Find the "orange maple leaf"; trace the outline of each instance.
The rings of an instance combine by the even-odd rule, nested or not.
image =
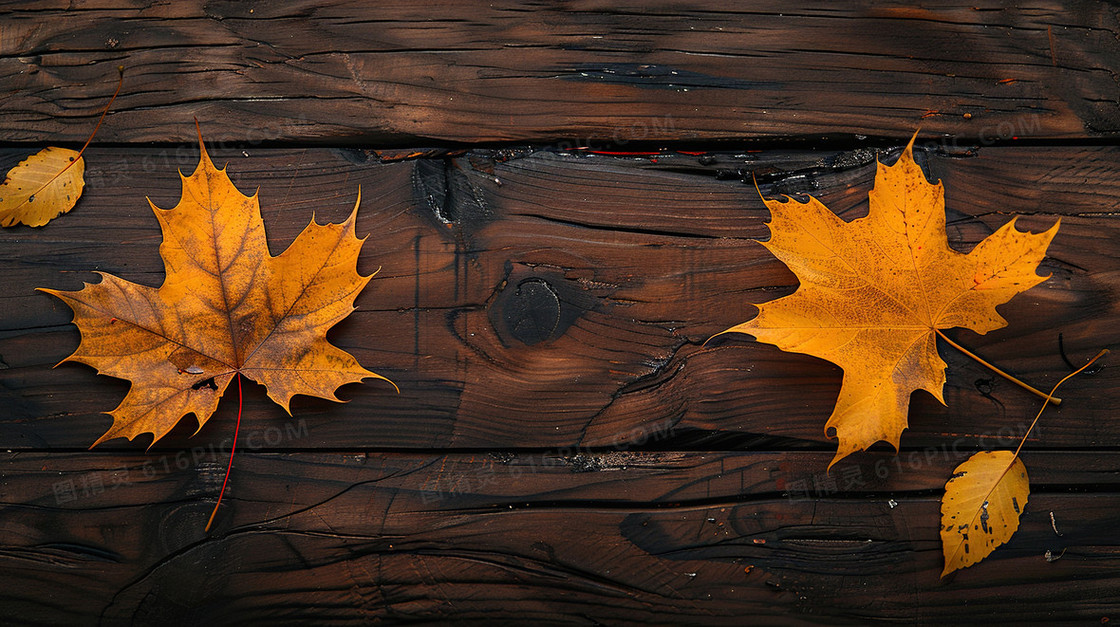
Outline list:
[[[353,311],[355,298],[372,277],[357,273],[357,259],[364,240],[355,238],[354,225],[361,192],[349,218],[341,224],[317,225],[313,219],[284,253],[271,257],[256,193],[250,197],[238,192],[223,169],[217,170],[206,152],[199,133],[200,162],[192,176],[182,177],[183,197],[173,209],[162,210],[149,201],[164,234],[160,250],[167,271],[159,289],[137,284],[101,272],[102,281],[72,292],[42,289],[69,304],[82,337],[79,347],[65,360],[85,363],[110,376],[131,380],[132,386],[120,405],[111,412],[113,426],[92,445],[119,437],[134,438],[145,433],[153,434],[153,444],[169,432],[186,413],[196,415],[199,431],[214,412],[223,392],[238,373],[264,385],[269,396],[288,412],[292,396],[302,394],[339,401],[334,392],[341,385],[369,378],[389,380],[362,367],[350,354],[328,343],[326,332]]]
[[[943,185],[929,183],[912,157],[913,138],[893,167],[879,163],[867,216],[845,223],[814,197],[805,202],[763,200],[771,212],[771,239],[762,243],[797,276],[801,286],[792,294],[758,306],[758,316],[721,333],[742,332],[785,350],[820,357],[843,368],[842,389],[824,431],[835,430],[839,450],[830,465],[881,440],[898,448],[901,434],[906,427],[911,393],[922,388],[944,403],[945,363],[937,353],[936,336],[950,341],[940,330],[963,326],[981,334],[1007,325],[994,308],[1048,278],[1035,273],[1059,224],[1040,234],[1019,232],[1010,221],[966,254],[951,249],[946,238]]]

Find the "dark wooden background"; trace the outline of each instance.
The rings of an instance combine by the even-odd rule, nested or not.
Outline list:
[[[951,336],[1041,388],[1054,384],[1076,364],[1120,340],[1120,82],[1120,8],[1101,2],[796,3],[656,2],[140,2],[102,1],[0,4],[0,164],[5,170],[44,145],[80,146],[126,67],[123,90],[87,155],[87,189],[76,210],[45,227],[4,229],[0,234],[0,602],[4,622],[110,624],[274,622],[683,623],[695,624],[1028,621],[1099,623],[1120,617],[1120,367],[1071,380],[1024,448],[1033,490],[1017,535],[982,563],[940,581],[939,498],[951,470],[975,450],[1014,447],[1040,403],[945,345],[947,407],[918,392],[899,456],[884,448],[851,456],[825,475],[835,445],[822,432],[842,377],[833,365],[738,337],[706,338],[753,315],[752,305],[794,290],[795,278],[752,239],[766,237],[766,211],[757,194],[815,194],[847,220],[865,212],[877,157],[890,160],[919,126],[918,159],[946,185],[951,245],[965,251],[1013,216],[1035,231],[1063,221],[1041,270],[1053,278],[1001,308],[1011,325],[984,337],[957,329]],[[168,208],[180,197],[178,169],[194,170],[196,117],[215,158],[246,193],[258,188],[274,254],[312,218],[340,220],[363,190],[357,231],[370,234],[358,267],[380,272],[330,338],[402,388],[371,382],[342,389],[347,405],[299,397],[290,418],[251,384],[229,491],[210,534],[202,531],[222,481],[237,407],[229,397],[198,435],[191,417],[156,447],[116,439],[88,452],[129,385],[74,363],[54,367],[80,340],[66,306],[33,288],[78,289],[97,269],[153,286],[162,282],[158,227],[144,197]]]

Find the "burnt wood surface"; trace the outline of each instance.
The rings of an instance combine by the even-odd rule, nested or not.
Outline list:
[[[1043,390],[1120,338],[1120,166],[1119,9],[1104,2],[903,4],[677,3],[148,3],[0,3],[0,169],[49,144],[80,145],[115,86],[117,65],[126,66],[124,87],[87,157],[85,192],[75,210],[44,227],[0,229],[0,614],[22,624],[374,623],[773,624],[891,622],[953,624],[978,620],[1104,622],[1120,616],[1120,548],[1115,533],[1120,494],[1120,373],[1111,365],[1067,382],[1023,448],[1032,490],[1019,532],[981,564],[940,580],[939,499],[952,470],[976,450],[1015,448],[1041,402],[945,344],[946,404],[916,392],[898,455],[883,443],[824,472],[836,446],[823,432],[842,379],[838,367],[737,336],[708,337],[754,315],[754,305],[794,291],[797,279],[756,241],[768,237],[762,195],[816,196],[847,221],[864,214],[878,159],[890,164],[919,125],[916,158],[946,189],[949,243],[964,252],[1010,219],[1035,232],[1063,223],[1038,272],[1052,277],[999,309],[1010,325],[983,336],[957,328],[949,336]],[[78,289],[101,271],[154,287],[162,283],[161,234],[146,200],[171,208],[197,162],[196,117],[213,158],[245,193],[258,190],[271,250],[278,255],[310,220],[341,221],[361,190],[359,271],[379,272],[329,338],[401,388],[374,381],[342,388],[343,404],[297,396],[290,417],[250,382],[229,491],[210,532],[203,532],[225,471],[238,405],[233,393],[199,432],[192,416],[149,450],[149,436],[90,447],[130,385],[63,360],[80,341],[67,306],[34,288]]]

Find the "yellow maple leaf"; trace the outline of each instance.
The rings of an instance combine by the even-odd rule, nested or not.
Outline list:
[[[937,352],[936,339],[944,328],[964,327],[981,334],[1007,325],[994,308],[1049,277],[1038,276],[1035,271],[1059,225],[1039,234],[1019,232],[1011,220],[965,255],[949,247],[945,228],[944,191],[941,183],[930,184],[912,157],[913,138],[892,167],[879,163],[867,216],[845,223],[814,197],[804,203],[763,199],[771,213],[771,239],[762,243],[797,276],[801,286],[792,294],[758,306],[758,316],[721,333],[742,332],[787,351],[807,354],[830,361],[844,369],[843,383],[833,412],[825,426],[826,435],[834,429],[839,448],[830,466],[849,454],[885,440],[897,448],[907,420],[910,397],[915,390],[926,390],[944,404],[945,363]]]
[[[72,292],[42,289],[68,303],[83,337],[79,346],[67,360],[85,363],[110,376],[131,380],[132,386],[122,403],[110,413],[114,424],[93,445],[114,438],[153,434],[153,444],[169,432],[184,415],[195,414],[200,430],[215,410],[224,390],[239,373],[265,386],[270,397],[287,411],[293,395],[304,394],[339,401],[334,392],[339,386],[367,378],[387,379],[362,367],[352,355],[328,343],[325,333],[354,310],[353,301],[373,276],[361,276],[355,267],[364,239],[355,238],[354,227],[360,195],[349,218],[341,224],[317,225],[313,219],[287,250],[275,258],[269,252],[257,196],[248,197],[236,189],[225,172],[214,167],[199,136],[200,162],[193,175],[182,177],[183,195],[177,206],[164,211],[149,201],[164,234],[160,250],[166,269],[165,281],[157,288],[137,284],[101,272],[102,281]]]

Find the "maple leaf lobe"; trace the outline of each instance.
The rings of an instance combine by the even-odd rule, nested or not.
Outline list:
[[[74,353],[64,360],[86,363],[104,374],[133,381],[127,396],[111,413],[113,425],[94,445],[117,436],[132,439],[143,433],[153,433],[153,445],[189,412],[196,415],[200,429],[211,416],[227,386],[238,373],[265,385],[268,395],[288,412],[291,397],[300,393],[339,401],[334,392],[339,386],[368,378],[387,379],[362,367],[353,356],[327,342],[325,332],[352,312],[354,300],[372,277],[357,273],[357,259],[364,240],[354,236],[360,194],[351,215],[341,224],[318,225],[313,219],[285,251],[274,258],[269,252],[257,194],[248,197],[237,190],[224,170],[215,168],[200,138],[200,163],[190,176],[180,175],[184,191],[177,206],[163,210],[148,200],[164,235],[159,251],[165,265],[165,280],[159,288],[140,285],[100,272],[102,281],[73,292],[42,289],[69,304],[83,339]]]
[[[966,254],[949,247],[946,230],[943,185],[928,182],[912,155],[913,138],[892,167],[878,163],[874,187],[869,193],[868,215],[845,223],[815,197],[803,203],[787,197],[783,201],[763,199],[771,213],[769,241],[760,242],[795,274],[800,284],[793,294],[759,305],[756,318],[723,331],[746,333],[786,351],[812,355],[840,366],[845,373],[836,405],[824,431],[838,440],[838,452],[831,465],[845,456],[883,440],[897,448],[907,420],[911,392],[922,388],[944,403],[945,363],[937,353],[936,336],[940,330],[963,326],[981,334],[1007,325],[995,308],[1017,294],[1047,279],[1035,272],[1059,226],[1038,234],[1018,232],[1012,219]]]

